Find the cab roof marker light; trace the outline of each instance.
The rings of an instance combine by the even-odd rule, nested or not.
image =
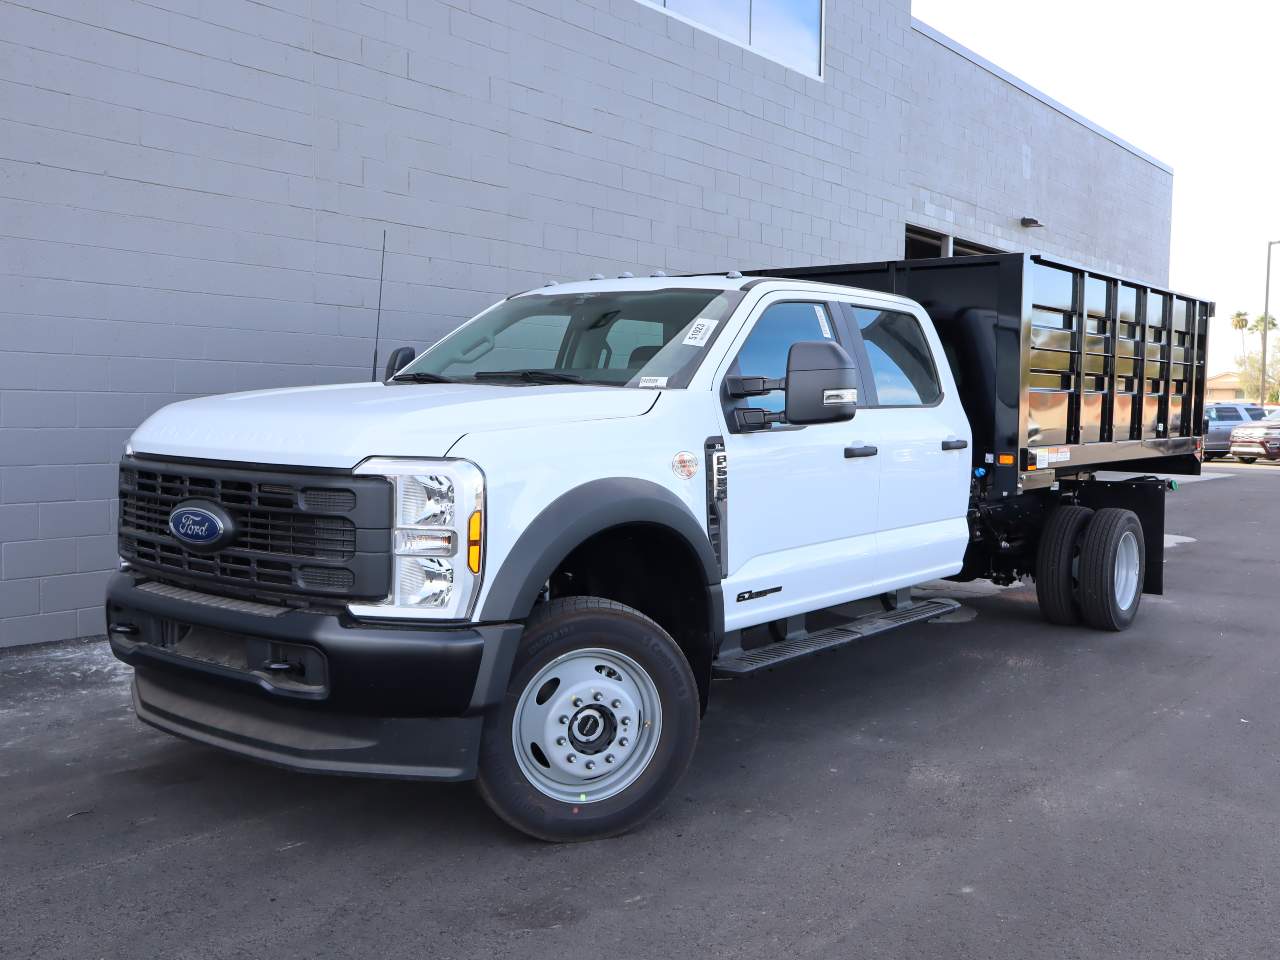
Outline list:
[[[630,279],[634,278],[634,274],[629,271],[625,271],[617,276],[620,279]]]
[[[657,278],[663,278],[667,277],[667,273],[662,270],[658,270],[650,274],[650,277]]]
[[[588,279],[594,281],[606,279],[602,273],[593,273]]]

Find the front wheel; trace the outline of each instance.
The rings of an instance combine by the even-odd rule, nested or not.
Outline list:
[[[1254,464],[1258,458],[1255,456],[1235,456],[1235,459],[1244,464]]]
[[[478,784],[485,801],[503,819],[526,834],[548,841],[579,841],[625,833],[653,813],[675,786],[691,760],[699,729],[699,693],[690,666],[675,642],[657,623],[630,607],[600,598],[572,597],[546,603],[527,623],[504,701],[487,720],[482,738]]]

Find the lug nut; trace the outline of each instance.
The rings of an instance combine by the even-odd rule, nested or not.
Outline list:
[[[587,761],[585,765],[586,769],[590,770],[594,769],[595,765],[594,761]]]
[[[571,763],[569,764],[575,763],[577,758],[575,754],[571,753],[566,756],[566,762]]]
[[[562,715],[558,718],[558,722],[562,725],[567,725],[569,717]]]
[[[593,700],[598,702],[603,700],[603,695],[597,691],[593,693]]]
[[[605,762],[610,764],[614,762],[615,758],[614,754],[607,754],[605,758]]]
[[[611,708],[615,710],[620,709],[621,705],[621,701],[618,699],[613,699],[610,704]]]
[[[567,742],[565,737],[561,736],[556,739],[556,746],[564,746]]]
[[[629,740],[625,737],[619,739],[619,746],[624,747],[628,746]]]
[[[630,717],[623,717],[620,722],[623,727],[626,727],[630,725]]]
[[[572,700],[572,705],[576,708],[581,706],[583,702],[580,697],[574,697]]]

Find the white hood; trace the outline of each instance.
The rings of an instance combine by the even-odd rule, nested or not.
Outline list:
[[[406,384],[360,383],[257,391],[201,398],[168,405],[146,420],[129,441],[136,453],[219,460],[348,468],[370,456],[441,457],[466,433],[558,423],[632,417],[646,413],[655,403],[658,391],[574,385]]]

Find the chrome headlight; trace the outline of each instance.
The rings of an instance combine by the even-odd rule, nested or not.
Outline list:
[[[392,589],[383,601],[349,605],[353,616],[455,620],[469,618],[482,581],[484,544],[484,472],[466,460],[371,458],[356,466],[354,474],[384,476],[394,487],[392,546]]]

